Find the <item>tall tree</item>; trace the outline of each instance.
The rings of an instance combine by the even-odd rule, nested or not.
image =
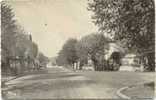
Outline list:
[[[2,53],[1,51],[2,57],[2,67],[3,69],[3,65],[8,68],[9,68],[9,62],[8,57],[10,56],[14,56],[15,54],[14,49],[15,51],[16,37],[17,34],[16,29],[17,29],[16,24],[14,18],[14,13],[12,11],[11,7],[4,2],[1,2],[1,47]],[[4,65],[7,64],[6,66]]]
[[[37,57],[41,66],[44,67],[46,67],[46,65],[49,61],[49,58],[44,55],[43,53],[39,52],[38,57]]]
[[[95,69],[96,71],[97,67],[103,67],[98,65],[100,65],[100,62],[101,64],[103,59],[104,61],[105,49],[107,49],[108,45],[108,43],[107,45],[108,39],[102,34],[91,34],[89,35],[88,35],[82,38],[78,43],[76,49],[77,47],[77,53],[80,60],[81,61],[84,63],[87,63],[88,58],[92,60],[94,64]]]
[[[99,31],[104,32],[106,32],[108,35],[111,34],[115,40],[124,41],[125,45],[128,48],[132,50],[141,54],[143,54],[145,50],[151,50],[153,49],[152,55],[154,55],[154,43],[155,39],[154,26],[155,19],[154,18],[155,13],[154,10],[154,0],[91,0],[89,3],[88,10],[92,11],[94,14],[92,17],[94,21],[95,24],[99,27]],[[154,64],[154,59],[149,57],[149,61],[152,60],[153,62],[152,67]]]
[[[63,50],[60,50],[56,59],[56,61],[57,65],[61,66],[65,65],[64,66],[67,64],[68,64],[65,56]]]
[[[76,63],[78,58],[76,52],[76,48],[75,48],[77,41],[76,39],[71,38],[67,40],[65,44],[64,44],[62,49],[59,54],[59,58],[60,57],[62,58],[57,60],[60,60],[65,59],[63,60],[64,62],[63,63],[70,65],[72,65],[73,67],[74,63]]]
[[[16,23],[16,20],[14,18],[14,14],[11,7],[6,3],[8,2],[2,2],[1,5],[1,32],[2,32],[1,36],[2,56],[2,66],[4,69],[11,68],[10,65],[10,60],[12,60],[12,63],[16,63],[15,59],[17,60],[18,58],[18,63],[22,64],[18,67],[23,67],[22,63],[23,64],[24,64],[23,61],[25,61],[25,58],[30,57],[32,61],[37,57],[38,52],[38,48],[37,44],[34,43],[28,34],[26,34],[26,33],[22,27]],[[15,70],[17,70],[16,67]]]

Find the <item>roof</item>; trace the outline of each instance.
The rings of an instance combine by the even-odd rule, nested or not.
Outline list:
[[[137,56],[137,55],[133,53],[128,53],[130,54],[127,54],[123,57],[128,58],[133,58]]]
[[[121,53],[122,54],[126,53],[125,52],[125,50],[119,43],[115,42],[111,42],[110,41],[109,46],[108,54],[106,54],[106,59],[109,59],[111,57],[112,53],[117,52]]]

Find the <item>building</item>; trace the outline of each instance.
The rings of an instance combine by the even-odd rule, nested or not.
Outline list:
[[[144,69],[143,65],[141,65],[139,56],[137,54],[133,53],[129,53],[127,54],[121,59],[122,65],[121,65],[119,70],[122,71],[143,71]]]
[[[110,59],[114,52],[115,53],[119,53],[121,55],[125,53],[125,51],[123,47],[122,47],[120,43],[116,43],[115,41],[109,41],[109,45],[108,43],[109,48],[106,50],[105,51],[106,53],[105,58],[106,60]]]
[[[105,59],[108,63],[107,68],[108,66],[108,70],[118,70],[121,64],[121,59],[125,53],[126,50],[123,48],[120,42],[113,41],[109,41],[108,48],[109,49],[105,50],[106,55],[105,53]]]
[[[118,69],[120,71],[144,71],[145,67],[141,62],[139,55],[136,54],[132,52],[133,53],[127,53],[128,50],[121,45],[122,43],[114,41],[110,41],[109,43],[109,47],[107,51],[106,49],[106,52],[105,59],[113,63],[112,66],[113,64],[114,69]],[[145,61],[147,61],[146,58]],[[120,68],[115,68],[118,67]]]

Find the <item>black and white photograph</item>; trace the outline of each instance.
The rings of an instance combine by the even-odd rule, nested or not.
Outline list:
[[[153,100],[156,98],[155,85],[155,28],[155,0],[3,0],[1,3],[1,79],[1,100],[51,100],[64,99],[68,100],[70,99],[83,100],[87,99],[118,100]]]

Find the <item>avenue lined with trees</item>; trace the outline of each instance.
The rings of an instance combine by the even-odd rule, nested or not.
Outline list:
[[[2,75],[1,79],[2,99],[8,100],[9,99],[38,99],[96,99],[144,99],[146,98],[151,99],[155,97],[154,93],[155,73],[155,23],[154,0],[45,0],[36,0],[24,1],[15,0],[11,1],[5,1],[1,2],[1,69]],[[90,23],[90,17],[91,19],[93,23]]]
[[[154,0],[130,0],[132,1],[126,0],[89,0],[88,6],[87,10],[93,12],[92,18],[95,25],[98,26],[99,30],[97,33],[93,33],[89,35],[83,37],[79,40],[72,38],[67,40],[58,54],[56,61],[58,65],[73,66],[75,63],[79,65],[79,69],[82,69],[83,66],[88,63],[88,60],[91,60],[93,64],[95,70],[114,70],[117,68],[112,68],[110,61],[105,59],[106,51],[108,50],[110,41],[120,42],[123,47],[126,48],[127,52],[133,52],[139,55],[140,61],[146,66],[148,71],[154,71],[155,65],[154,57],[155,51],[154,45],[155,39],[154,26],[155,28],[154,21]],[[38,49],[38,45],[32,40],[32,36],[26,32],[22,26],[18,24],[14,17],[14,14],[11,7],[6,3],[2,2],[1,9],[2,29],[2,41],[1,45],[2,51],[2,69],[7,71],[13,69],[14,70],[32,69],[27,66],[30,66],[35,69],[40,69],[38,68],[48,63],[48,58],[41,53]],[[120,64],[119,57],[115,56],[117,57],[112,57],[119,66]],[[16,66],[16,62],[20,63],[24,67],[15,68],[10,66]],[[144,63],[146,58],[149,62]],[[19,73],[16,70],[15,73]]]

